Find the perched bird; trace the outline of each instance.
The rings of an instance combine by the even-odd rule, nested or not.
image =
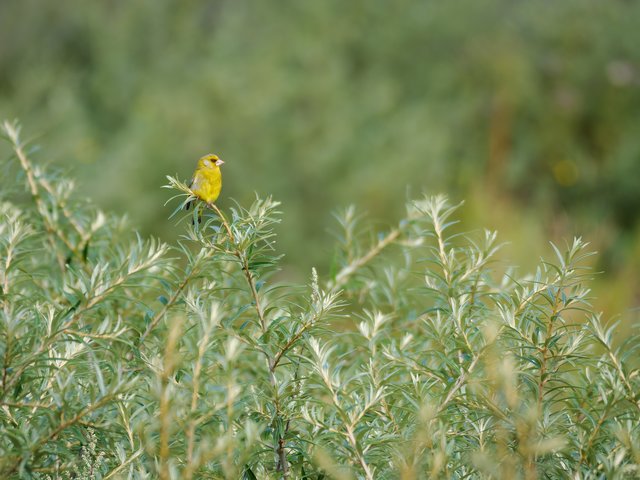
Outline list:
[[[194,195],[207,204],[211,204],[216,201],[220,193],[222,185],[222,177],[220,167],[224,162],[215,154],[207,154],[199,159],[198,163],[189,187]],[[188,210],[193,202],[188,202],[184,208]]]

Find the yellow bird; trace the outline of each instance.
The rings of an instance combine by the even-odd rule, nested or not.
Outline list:
[[[222,177],[220,167],[224,162],[215,154],[207,154],[200,158],[189,187],[194,195],[201,200],[208,204],[213,204],[217,199],[220,193],[222,185]],[[184,207],[188,210],[193,202],[190,202]]]

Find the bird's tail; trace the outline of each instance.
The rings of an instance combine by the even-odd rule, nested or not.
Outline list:
[[[194,200],[190,200],[192,201],[187,202],[184,208],[188,211],[194,202]],[[189,188],[190,190],[194,183],[194,179],[192,178],[189,184]],[[193,195],[193,192],[190,193]]]
[[[187,203],[184,208],[185,210],[189,210],[193,204],[194,208],[196,208],[195,203],[195,201],[191,201]],[[201,224],[202,222],[202,212],[201,208],[198,212],[197,210],[197,216],[198,224]],[[192,224],[195,225],[195,220],[192,219]]]

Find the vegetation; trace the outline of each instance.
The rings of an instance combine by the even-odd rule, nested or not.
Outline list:
[[[612,341],[616,326],[606,326],[589,302],[588,245],[577,237],[525,277],[501,266],[496,232],[467,233],[456,223],[457,208],[440,195],[409,202],[402,220],[388,231],[374,231],[352,207],[338,215],[337,245],[331,274],[322,279],[313,269],[305,285],[278,284],[272,277],[281,264],[273,228],[282,220],[277,201],[257,197],[251,205],[206,212],[201,225],[181,208],[191,195],[180,179],[168,177],[181,238],[172,245],[134,235],[128,223],[78,199],[72,182],[34,162],[16,124],[4,122],[4,132],[15,153],[2,165],[4,201],[0,204],[0,477],[5,478],[161,478],[300,479],[541,478],[622,479],[640,475],[640,383],[637,335],[618,345]]]

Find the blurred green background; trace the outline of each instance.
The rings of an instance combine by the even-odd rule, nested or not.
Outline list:
[[[188,180],[199,156],[211,151],[226,159],[221,207],[230,207],[229,197],[248,203],[255,192],[282,200],[285,220],[280,230],[280,250],[287,254],[285,276],[304,278],[313,264],[326,273],[332,255],[331,212],[352,202],[375,219],[381,228],[400,217],[406,198],[442,192],[467,203],[462,212],[467,227],[499,229],[501,239],[510,241],[506,258],[525,270],[551,251],[547,243],[582,235],[600,252],[594,267],[605,272],[595,282],[596,303],[608,315],[636,316],[640,295],[640,2],[591,0],[541,1],[280,0],[174,1],[1,0],[0,5],[0,117],[20,119],[44,150],[35,159],[64,167],[78,181],[81,192],[105,208],[128,214],[141,230],[171,240],[183,229],[167,218],[172,208],[162,206],[169,193],[161,188],[168,173]]]

